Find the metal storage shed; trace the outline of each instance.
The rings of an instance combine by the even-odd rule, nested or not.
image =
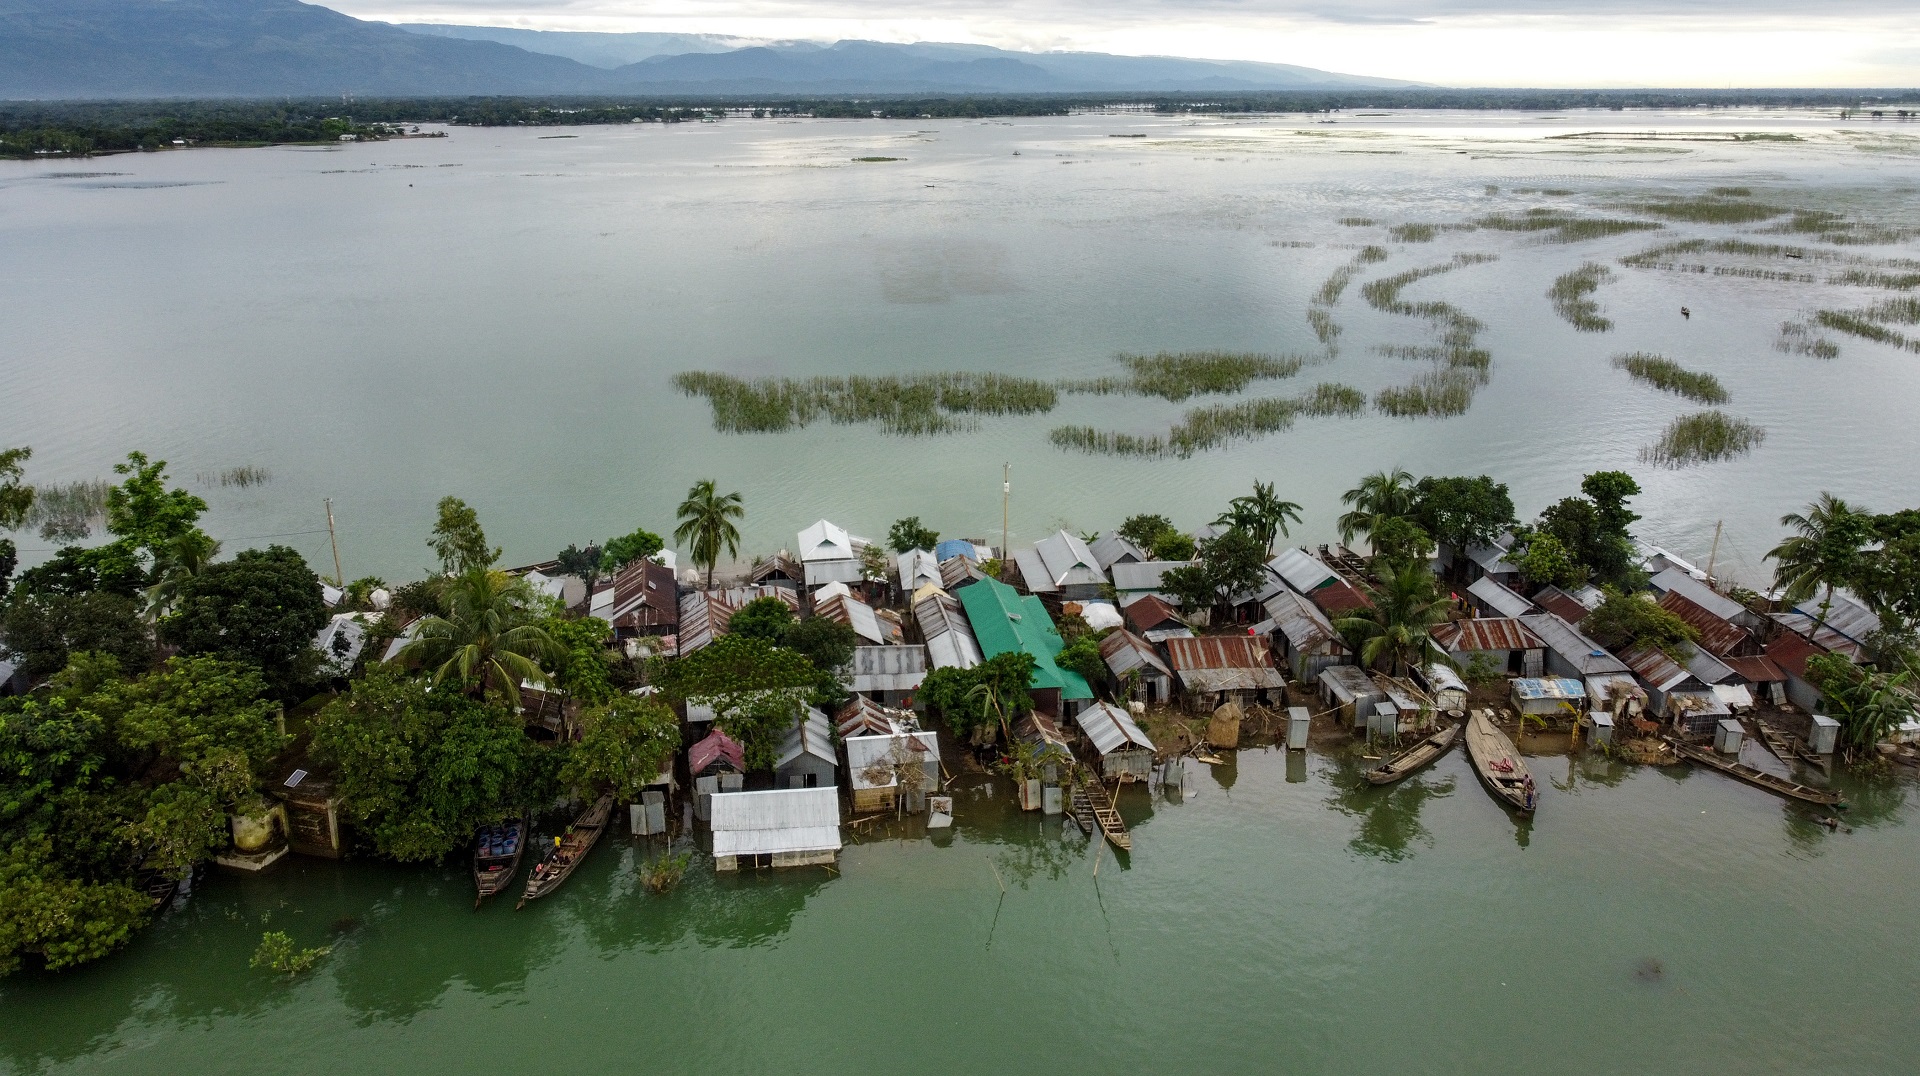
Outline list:
[[[756,866],[783,867],[833,863],[842,845],[838,790],[831,787],[788,789],[714,794],[710,801],[713,855],[717,872]]]
[[[914,601],[913,613],[928,652],[929,663],[934,668],[971,668],[981,663],[984,656],[958,601],[945,591],[927,592]]]
[[[831,787],[836,783],[838,760],[831,738],[831,727],[826,715],[816,708],[808,707],[801,722],[788,733],[775,760],[774,771],[777,785],[787,788]]]
[[[893,735],[852,736],[844,741],[853,811],[864,812],[903,809],[910,812],[922,811],[927,793],[938,788],[940,780],[940,757],[936,734],[929,732],[912,732]]]
[[[1126,711],[1109,703],[1097,702],[1080,711],[1074,718],[1100,760],[1101,773],[1104,779],[1128,778],[1146,781],[1152,769],[1155,747]]]

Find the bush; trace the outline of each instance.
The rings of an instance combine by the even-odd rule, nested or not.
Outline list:
[[[265,932],[250,962],[251,968],[268,970],[291,977],[309,970],[331,951],[330,947],[296,948],[290,936],[283,931]]]

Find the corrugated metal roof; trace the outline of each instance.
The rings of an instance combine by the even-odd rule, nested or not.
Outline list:
[[[875,735],[891,735],[908,728],[912,715],[908,712],[890,709],[863,695],[854,695],[849,702],[838,711],[834,718],[837,730],[843,740],[854,736]]]
[[[923,550],[911,550],[898,556],[897,565],[901,588],[909,594],[926,584],[942,585],[943,581],[939,564],[931,552]]]
[[[1323,669],[1318,680],[1341,703],[1377,697],[1380,691],[1366,670],[1355,665],[1336,665]]]
[[[1620,658],[1640,679],[1654,689],[1665,693],[1677,690],[1705,690],[1706,685],[1684,667],[1653,646],[1643,645],[1621,653]]]
[[[1024,742],[1038,744],[1044,748],[1043,755],[1057,754],[1071,758],[1071,750],[1057,725],[1045,715],[1037,712],[1031,712],[1014,723],[1013,732],[1016,737]]]
[[[899,641],[900,635],[896,625],[882,622],[872,607],[847,593],[836,593],[824,600],[815,600],[814,615],[848,625],[859,638],[875,645],[888,645]]]
[[[930,663],[933,668],[970,668],[982,663],[983,655],[958,601],[946,592],[929,593],[915,602],[913,610],[921,635],[927,647]]]
[[[1110,570],[1114,565],[1125,562],[1137,562],[1149,560],[1149,556],[1147,552],[1116,532],[1109,532],[1091,543],[1089,547],[1100,567],[1104,570]]]
[[[1748,613],[1744,606],[1713,590],[1705,584],[1678,568],[1669,568],[1654,575],[1650,582],[1653,588],[1663,593],[1676,591],[1697,605],[1723,620],[1736,621]]]
[[[1031,686],[1037,689],[1060,689],[1064,700],[1091,699],[1094,693],[1078,673],[1058,667],[1053,658],[1064,645],[1042,601],[1031,595],[1021,595],[998,580],[984,579],[961,590],[959,599],[984,655],[989,658],[1018,650],[1034,657],[1036,664]]]
[[[1533,603],[1542,609],[1554,614],[1571,625],[1577,625],[1592,611],[1571,595],[1557,587],[1550,586],[1533,595]]]
[[[1369,608],[1371,603],[1364,594],[1343,579],[1336,579],[1331,583],[1313,591],[1306,597],[1329,617],[1344,617],[1360,609]]]
[[[1843,654],[1858,662],[1864,657],[1864,649],[1860,644],[1826,624],[1817,624],[1815,615],[1796,611],[1771,613],[1771,619],[1787,632],[1812,641],[1816,646],[1825,651]]]
[[[960,556],[947,559],[941,563],[941,586],[945,589],[951,591],[966,583],[987,577],[979,568],[979,563],[970,557]]]
[[[1268,563],[1269,570],[1277,575],[1295,590],[1303,594],[1308,594],[1337,578],[1335,573],[1323,563],[1301,548],[1285,548]]]
[[[1055,594],[1059,588],[1048,576],[1045,563],[1036,549],[1021,549],[1014,552],[1013,560],[1028,591],[1037,594]]]
[[[898,783],[897,771],[892,767],[903,764],[939,762],[940,757],[936,735],[930,731],[894,735],[873,735],[849,737],[844,740],[849,782],[854,791],[893,787]],[[888,766],[883,780],[874,780],[875,762]],[[901,749],[896,754],[896,744]]]
[[[805,753],[836,767],[838,762],[831,739],[831,727],[825,714],[816,708],[808,707],[801,722],[789,731],[776,758],[775,769],[782,768]]]
[[[1164,573],[1172,568],[1188,566],[1189,561],[1142,561],[1115,564],[1111,568],[1115,590],[1123,594],[1156,592],[1161,590]]]
[[[1517,568],[1505,560],[1505,556],[1513,541],[1512,533],[1506,533],[1493,545],[1478,545],[1470,547],[1467,552],[1468,558],[1481,567],[1484,572],[1490,575],[1513,574],[1518,572]]]
[[[690,591],[681,597],[678,633],[678,654],[684,655],[694,652],[709,644],[719,635],[724,633],[735,609],[719,596]]]
[[[784,551],[765,558],[755,563],[748,576],[749,582],[756,585],[764,584],[771,579],[784,579],[797,585],[803,583],[805,578],[805,568]]]
[[[1546,645],[1517,618],[1480,618],[1458,621],[1443,625],[1433,630],[1432,637],[1441,647],[1451,653],[1543,649]]]
[[[1109,703],[1097,702],[1080,710],[1073,718],[1101,756],[1132,747],[1154,750],[1154,746],[1127,712]]]
[[[1560,658],[1574,667],[1582,677],[1607,673],[1628,671],[1626,665],[1561,617],[1550,612],[1520,617],[1520,621]]]
[[[855,541],[848,532],[826,520],[822,519],[799,532],[798,543],[799,556],[803,563],[822,561],[854,560],[856,556]]]
[[[1517,618],[1533,611],[1533,603],[1499,582],[1491,576],[1484,576],[1468,587],[1468,594],[1502,617]]]
[[[850,686],[854,692],[914,691],[926,677],[928,669],[928,654],[924,647],[916,645],[855,646]]]
[[[1056,587],[1079,586],[1097,586],[1107,582],[1100,563],[1086,543],[1076,536],[1063,529],[1036,543],[1035,549],[1044,564],[1047,576]]]
[[[1100,652],[1107,665],[1116,677],[1124,679],[1127,674],[1137,669],[1142,669],[1163,676],[1171,676],[1171,672],[1161,660],[1151,644],[1123,628],[1110,633],[1100,640]]]
[[[691,747],[688,752],[689,772],[696,777],[708,769],[716,760],[723,759],[729,762],[735,771],[744,771],[744,752],[742,747],[723,732],[716,728],[707,736]]]
[[[714,856],[786,853],[833,850],[841,849],[839,796],[836,788],[823,787],[714,794],[711,799],[711,822]]]
[[[1274,668],[1270,652],[1263,639],[1244,635],[1183,637],[1165,640],[1171,665],[1188,690],[1201,692],[1257,690],[1284,687],[1284,677]]]
[[[1725,662],[1737,675],[1754,684],[1784,682],[1786,678],[1785,671],[1771,659],[1765,656],[1725,658]]]
[[[1122,611],[1128,622],[1135,630],[1145,632],[1168,627],[1185,628],[1174,608],[1159,597],[1147,596],[1125,605]]]
[[[1856,643],[1864,644],[1870,636],[1881,629],[1879,618],[1864,604],[1844,593],[1835,591],[1823,625]],[[1794,610],[1811,618],[1819,618],[1820,599],[1811,599],[1796,605]]]
[[[636,630],[658,627],[672,628],[678,624],[680,617],[678,590],[672,570],[644,558],[625,567],[614,576],[611,605],[605,616],[615,627]]]
[[[991,550],[966,539],[946,539],[936,545],[934,551],[937,560],[944,564],[948,560],[957,556],[964,556],[978,563],[991,557]]]
[[[1755,645],[1751,634],[1743,628],[1724,619],[1696,603],[1677,590],[1669,590],[1660,597],[1658,604],[1695,629],[1699,636],[1699,645],[1706,650],[1719,655],[1749,652]]]
[[[1281,589],[1262,604],[1274,631],[1286,638],[1290,651],[1312,653],[1322,649],[1337,653],[1345,650],[1326,615],[1312,602],[1290,589]]]
[[[1704,683],[1711,686],[1724,683],[1735,678],[1733,670],[1726,664],[1708,652],[1696,646],[1692,650],[1684,664],[1689,671]]]

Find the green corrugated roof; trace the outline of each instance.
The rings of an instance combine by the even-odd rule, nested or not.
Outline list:
[[[960,589],[957,594],[984,655],[989,658],[1012,651],[1022,651],[1033,656],[1037,664],[1030,687],[1037,689],[1058,688],[1067,700],[1093,699],[1093,692],[1081,674],[1058,667],[1053,659],[1064,645],[1042,601],[1031,595],[1021,595],[1011,587],[992,579],[983,579]]]

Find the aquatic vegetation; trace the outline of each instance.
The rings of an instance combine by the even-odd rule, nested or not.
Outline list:
[[[1389,234],[1395,241],[1414,243],[1430,242],[1435,238],[1439,230],[1438,226],[1424,223],[1406,223],[1389,228]]]
[[[1548,241],[1563,243],[1578,242],[1636,231],[1659,229],[1663,226],[1653,222],[1579,217],[1558,208],[1536,207],[1518,215],[1496,213],[1477,218],[1472,222],[1474,227],[1503,231],[1526,232],[1551,231]]]
[[[1321,343],[1332,353],[1337,353],[1337,339],[1343,328],[1333,320],[1327,309],[1337,304],[1353,278],[1362,266],[1383,261],[1389,256],[1387,250],[1377,245],[1367,245],[1359,250],[1349,263],[1335,270],[1311,299],[1307,319]]]
[[[1920,286],[1920,272],[1891,273],[1854,269],[1828,277],[1828,284],[1884,288],[1892,290],[1912,290]]]
[[[1356,264],[1371,264],[1383,261],[1389,257],[1389,253],[1386,248],[1376,245],[1368,245],[1363,247],[1357,253],[1354,260]]]
[[[1442,369],[1421,375],[1408,385],[1383,389],[1376,394],[1372,403],[1377,411],[1395,417],[1449,417],[1464,414],[1470,407],[1476,386],[1481,382],[1468,372]]]
[[[1344,217],[1339,219],[1338,223],[1344,226],[1355,227],[1372,227],[1377,223],[1371,218],[1355,216]]]
[[[1321,343],[1330,348],[1334,347],[1335,340],[1342,331],[1342,327],[1334,321],[1331,315],[1322,307],[1312,306],[1307,313],[1308,323]]]
[[[1483,385],[1491,363],[1491,353],[1483,349],[1461,347],[1388,345],[1376,345],[1376,352],[1392,357],[1414,360],[1427,360],[1448,368],[1478,371]]]
[[[1688,223],[1727,224],[1751,223],[1776,218],[1789,211],[1783,208],[1754,202],[1706,195],[1692,197],[1668,196],[1629,205],[1624,208],[1645,214]]]
[[[1671,360],[1659,355],[1643,352],[1636,352],[1613,356],[1612,363],[1615,367],[1626,371],[1634,378],[1660,389],[1701,403],[1718,404],[1728,401],[1728,394],[1717,378],[1710,374],[1688,370]]]
[[[882,163],[899,161],[904,159],[888,156],[863,156],[850,159],[858,163]]]
[[[1920,339],[1909,338],[1904,334],[1876,322],[1868,312],[1821,310],[1814,314],[1815,322],[1824,327],[1865,339],[1920,353]]]
[[[1741,198],[1748,198],[1753,196],[1753,192],[1750,188],[1742,186],[1722,186],[1709,189],[1709,194],[1718,197]]]
[[[1611,330],[1613,322],[1599,313],[1599,305],[1589,297],[1600,285],[1613,279],[1613,274],[1606,266],[1588,261],[1576,269],[1556,278],[1547,293],[1557,314],[1581,332],[1605,332]]]
[[[1048,382],[991,373],[947,373],[874,377],[744,380],[724,374],[694,371],[674,375],[673,384],[681,393],[708,399],[715,428],[725,433],[778,432],[804,427],[823,418],[841,424],[876,422],[889,434],[926,435],[969,428],[971,424],[958,416],[1048,413],[1057,403],[1058,391]]]
[[[1695,463],[1720,461],[1746,453],[1764,441],[1765,429],[1746,420],[1729,416],[1717,409],[1676,418],[1666,428],[1659,439],[1639,453],[1642,462],[1670,468],[1679,468]]]
[[[1816,335],[1811,326],[1799,321],[1781,322],[1780,333],[1774,344],[1774,348],[1782,353],[1804,354],[1823,359],[1831,359],[1838,356],[1839,348],[1826,337]]]
[[[1325,382],[1302,396],[1269,398],[1190,409],[1165,435],[1145,436],[1102,430],[1089,426],[1062,426],[1050,431],[1049,439],[1056,447],[1098,454],[1188,458],[1194,453],[1289,428],[1298,416],[1355,416],[1365,409],[1365,396],[1357,388]]]
[[[243,488],[265,484],[273,477],[267,468],[254,465],[242,465],[210,473],[197,473],[195,479],[204,486],[238,487]]]
[[[88,480],[67,483],[42,485],[36,488],[33,504],[23,522],[23,526],[36,528],[43,539],[54,542],[76,542],[86,539],[94,528],[105,524],[108,493],[114,484],[103,480]]]
[[[1140,394],[1157,396],[1177,402],[1198,394],[1240,392],[1254,380],[1292,377],[1298,373],[1304,363],[1301,358],[1249,353],[1207,352],[1161,353],[1153,355],[1121,355],[1118,359],[1130,369],[1132,390]]]
[[[1582,218],[1570,221],[1556,229],[1549,239],[1554,242],[1567,243],[1579,242],[1637,231],[1658,229],[1662,226],[1652,222],[1590,218]]]

